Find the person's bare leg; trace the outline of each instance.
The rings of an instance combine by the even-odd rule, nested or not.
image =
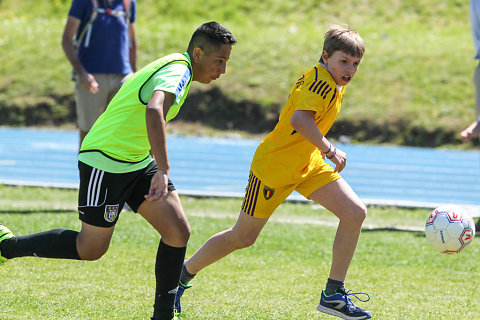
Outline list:
[[[332,261],[329,278],[344,282],[359,239],[362,224],[366,216],[367,211],[365,206],[358,197],[345,180],[339,179],[328,184],[312,193],[309,198],[318,203],[333,213],[339,218],[339,222],[332,250]]]
[[[115,227],[106,228],[90,225],[82,221],[82,227],[80,232],[77,237],[76,242],[78,254],[82,260],[97,260],[103,256],[107,252],[112,236]]]
[[[239,215],[238,219],[234,227],[218,233],[211,237],[189,260],[185,262],[185,267],[190,274],[195,274],[204,268],[226,256],[236,250],[250,246],[255,242],[259,234],[269,219],[261,219],[255,218],[246,214],[242,211]]]
[[[190,227],[182,207],[180,199],[176,191],[171,191],[168,194],[166,199],[161,201],[145,201],[138,207],[138,213],[144,217],[158,232],[162,237],[162,241],[173,247],[183,247],[186,245],[190,235]]]
[[[321,294],[320,301],[316,310],[342,318],[346,316],[350,319],[371,319],[371,313],[367,310],[354,306],[348,297],[349,293],[345,288],[344,284],[347,272],[355,252],[360,234],[362,224],[366,216],[366,208],[355,193],[343,179],[339,179],[328,184],[312,193],[309,197],[335,214],[339,219],[339,223],[334,241],[332,252],[332,262],[329,277],[327,281],[325,289]],[[361,301],[365,302],[369,300],[368,294],[364,294],[368,297]]]

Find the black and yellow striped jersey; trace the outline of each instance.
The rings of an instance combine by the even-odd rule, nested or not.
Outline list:
[[[291,90],[289,97],[281,112],[277,126],[263,140],[257,149],[252,162],[251,169],[256,176],[271,187],[292,184],[299,181],[315,168],[320,161],[324,161],[319,150],[307,140],[295,131],[289,121],[295,110],[310,110],[315,112],[315,121],[321,133],[325,136],[333,124],[340,110],[345,87],[338,87],[330,74],[323,65],[317,64],[316,66],[308,70],[295,84]]]

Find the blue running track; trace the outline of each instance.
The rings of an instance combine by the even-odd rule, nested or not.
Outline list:
[[[439,149],[409,147],[338,144],[348,155],[348,164],[342,174],[365,203],[369,204],[432,208],[440,204],[453,203],[473,207],[473,215],[479,215],[480,199],[480,151],[445,150]],[[245,139],[168,136],[167,141],[171,170],[170,176],[180,194],[203,196],[225,196],[242,197],[247,182],[250,162],[260,140]],[[76,131],[7,128],[0,127],[0,184],[65,187],[66,188],[77,188],[78,184],[77,162],[78,136]],[[297,200],[302,198],[295,192],[290,199]]]

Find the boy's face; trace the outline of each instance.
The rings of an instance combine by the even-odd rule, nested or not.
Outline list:
[[[200,48],[195,48],[193,52],[193,81],[197,81],[201,83],[207,84],[214,80],[218,79],[220,76],[226,72],[226,64],[230,57],[232,45],[228,44],[224,44],[212,51],[207,54],[205,51]]]
[[[329,58],[326,51],[323,51],[322,54],[323,61],[327,69],[338,86],[342,86],[347,85],[353,78],[358,69],[359,65],[361,61],[361,58],[353,56],[344,52],[340,51],[335,51]]]

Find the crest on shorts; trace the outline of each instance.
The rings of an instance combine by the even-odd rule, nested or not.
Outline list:
[[[117,204],[115,205],[106,205],[105,208],[105,212],[104,217],[107,222],[114,222],[118,215],[118,213],[119,205]]]
[[[267,187],[266,185],[263,190],[263,194],[266,200],[269,200],[274,194],[275,189]]]

